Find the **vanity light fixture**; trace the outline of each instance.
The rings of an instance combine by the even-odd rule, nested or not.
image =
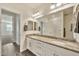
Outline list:
[[[33,17],[36,19],[44,16],[42,15],[38,15],[40,16]]]
[[[33,15],[31,16],[33,17],[35,17],[41,14],[38,12]]]
[[[43,16],[40,12],[38,12],[33,15],[31,16],[35,19],[39,18]]]
[[[57,7],[62,5],[62,3],[57,3],[56,5]]]
[[[54,3],[53,5],[50,6],[50,9],[54,9],[55,7]]]

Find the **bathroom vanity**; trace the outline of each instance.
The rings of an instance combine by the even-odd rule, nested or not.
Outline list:
[[[27,42],[27,49],[28,49],[36,55],[39,56],[79,56],[79,43],[73,42],[74,41],[69,41],[58,38],[52,37],[54,38],[48,37],[47,37],[39,35],[29,35],[27,38],[26,36],[27,40],[26,38]]]

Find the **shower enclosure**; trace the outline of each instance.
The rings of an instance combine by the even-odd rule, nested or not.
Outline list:
[[[17,14],[3,9],[1,9],[1,18],[2,16],[1,21],[1,33],[2,45],[4,45],[8,43],[11,43],[16,42],[18,45],[20,42],[20,37],[19,39],[20,35],[20,15]]]

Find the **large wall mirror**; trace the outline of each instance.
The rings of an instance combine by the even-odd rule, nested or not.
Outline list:
[[[28,31],[35,30],[36,32],[37,28],[37,22],[32,21],[28,21],[28,26],[27,24],[28,30]]]
[[[33,21],[28,21],[28,31],[33,30]]]
[[[77,33],[79,33],[79,13],[78,11],[77,20],[75,31]]]

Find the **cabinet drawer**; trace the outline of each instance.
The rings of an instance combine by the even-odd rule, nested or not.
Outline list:
[[[41,42],[36,40],[31,39],[29,43],[29,49],[33,50],[33,51],[39,55],[41,55],[42,51],[41,44]]]
[[[54,47],[55,51],[55,53],[54,54],[58,56],[75,56],[79,55],[79,53],[74,52],[60,47],[55,46],[51,45]],[[54,50],[53,49],[53,51],[54,51]]]
[[[42,43],[44,44],[45,55],[48,56],[53,56],[55,51],[54,47],[51,45],[46,43]]]
[[[44,56],[79,56],[79,53],[74,52],[63,48],[52,45],[46,43],[36,40],[32,39],[28,39],[28,43],[29,49],[36,53],[37,55]]]

